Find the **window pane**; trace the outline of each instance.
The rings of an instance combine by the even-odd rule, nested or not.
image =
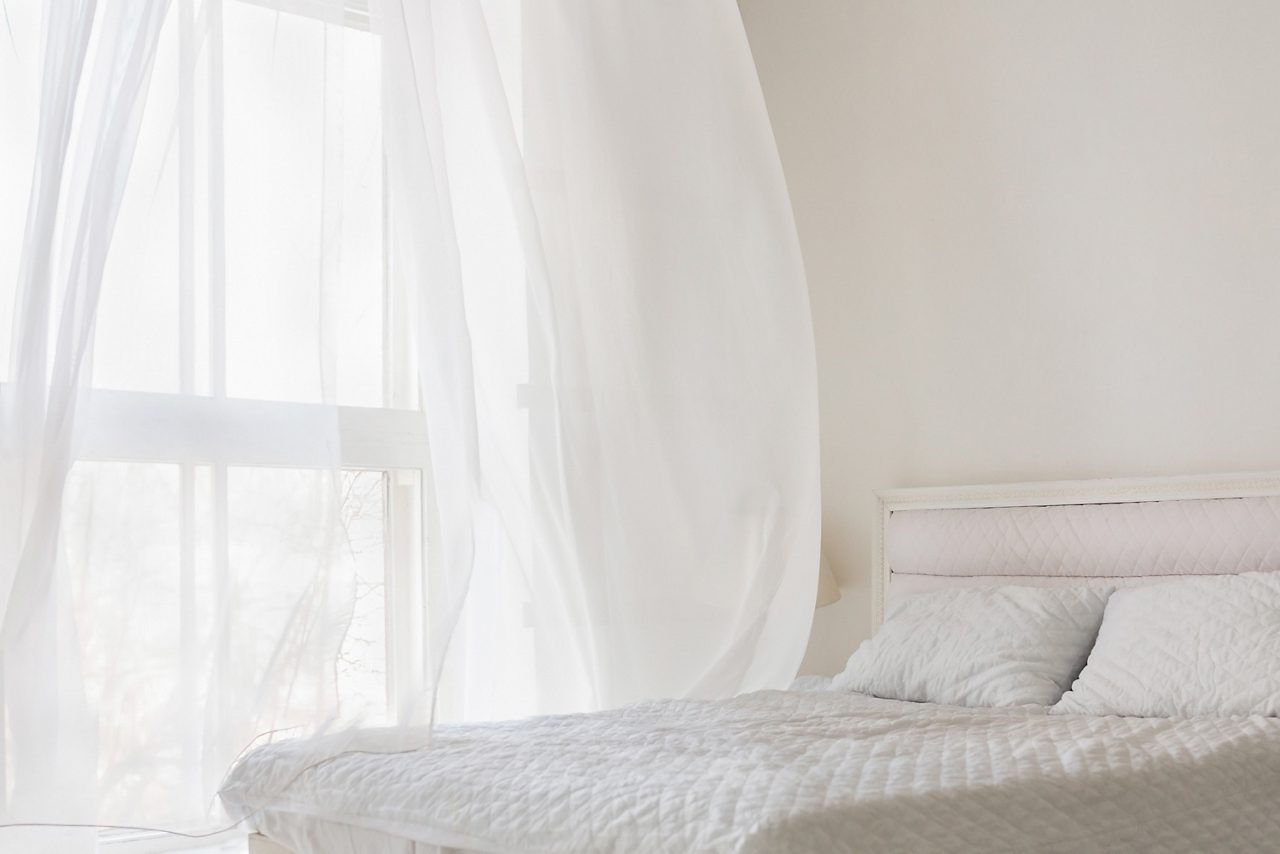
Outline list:
[[[388,666],[386,592],[386,574],[388,550],[386,521],[387,477],[382,471],[343,472],[343,522],[353,566],[355,591],[351,621],[340,651],[337,670],[339,695],[345,716],[370,720],[383,720],[387,714]]]
[[[384,395],[384,270],[380,55],[374,35],[349,29],[343,40],[343,100],[342,217],[338,329],[337,400],[345,405],[386,406]]]
[[[227,494],[232,636],[240,635],[242,648],[232,653],[244,664],[245,675],[253,674],[253,690],[264,684],[291,691],[290,704],[309,691],[340,700],[343,717],[381,717],[386,711],[386,673],[384,591],[384,496],[382,472],[347,472],[335,473],[302,469],[233,467],[228,471]],[[302,684],[273,682],[277,677],[263,669],[276,659],[279,645],[297,625],[311,632],[333,632],[317,661],[320,671],[302,674]],[[331,669],[334,656],[340,661],[335,677]],[[298,603],[307,605],[302,618],[298,616]]]
[[[225,6],[226,200],[227,384],[230,396],[308,402],[335,401],[364,405],[382,405],[382,310],[381,153],[376,40],[370,34],[331,26],[317,20],[238,3]]]
[[[144,814],[168,820],[181,818],[181,810],[198,808],[198,794],[183,770],[183,757],[190,759],[198,745],[199,721],[194,721],[195,673],[184,668],[179,482],[179,465],[80,462],[73,467],[64,498],[63,548],[76,592],[77,630],[83,639],[85,684],[90,711],[99,721],[99,762],[102,820],[126,820],[131,815]]]
[[[76,629],[84,639],[87,700],[99,727],[102,820],[124,821],[141,813],[176,826],[199,821],[231,759],[252,740],[271,728],[314,725],[337,705],[341,719],[381,723],[387,716],[386,555],[386,474],[374,471],[333,472],[298,469],[169,464],[81,462],[74,466],[64,501],[63,551],[75,593]],[[225,741],[207,742],[210,731],[230,732]],[[231,725],[216,724],[218,715],[228,716]]]
[[[175,9],[163,26],[138,140],[105,265],[94,342],[92,383],[98,388],[175,393],[179,390],[179,241],[177,108],[178,104],[178,16]]]
[[[164,23],[137,146],[105,268],[94,353],[93,383],[97,388],[206,394],[224,386],[230,397],[379,406],[384,403],[384,293],[380,59],[374,35],[238,1],[210,7],[175,5]],[[15,239],[0,242],[0,271],[18,264],[33,127],[17,105],[0,127],[0,153],[13,153],[0,166],[0,214],[0,226]],[[211,38],[208,15],[221,8],[222,44]],[[180,371],[189,363],[191,384],[183,387]],[[190,310],[184,322],[180,305],[184,289]]]

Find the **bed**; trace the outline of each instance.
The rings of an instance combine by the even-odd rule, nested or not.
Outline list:
[[[1264,715],[1156,717],[1048,713],[1044,706],[975,708],[879,699],[808,678],[787,691],[758,692],[723,701],[654,701],[607,712],[441,728],[427,751],[387,752],[403,732],[370,730],[351,741],[284,742],[254,751],[233,771],[221,793],[228,810],[253,822],[260,854],[423,854],[448,851],[519,852],[610,851],[1136,851],[1277,850],[1280,827],[1274,792],[1280,791],[1280,718]],[[877,496],[875,621],[897,600],[919,593],[1006,585],[1131,587],[1170,579],[1280,571],[1280,474],[897,490]]]

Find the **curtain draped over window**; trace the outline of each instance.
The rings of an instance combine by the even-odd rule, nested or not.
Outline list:
[[[0,395],[0,602],[3,608],[4,820],[201,829],[217,823],[215,790],[228,765],[253,739],[301,736],[362,722],[401,723],[415,745],[434,722],[596,709],[654,696],[716,697],[788,682],[806,644],[818,567],[816,382],[807,299],[789,202],[738,11],[733,1],[636,3],[590,0],[381,0],[368,7],[330,0],[4,0],[10,43],[0,45],[0,286],[12,287],[12,340]],[[0,828],[0,849],[68,851],[96,835]]]

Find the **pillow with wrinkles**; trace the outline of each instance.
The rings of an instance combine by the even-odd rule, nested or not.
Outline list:
[[[1253,573],[1191,578],[1120,590],[1108,602],[1096,642],[1087,663],[1071,689],[1051,711],[1055,713],[1157,717],[1280,715],[1280,572]]]
[[[894,699],[973,707],[1055,704],[1081,671],[1096,636],[1111,587],[1046,588],[1007,586],[1001,587],[934,591],[905,598],[892,608],[879,632],[855,651],[843,672],[833,680],[832,688]]]

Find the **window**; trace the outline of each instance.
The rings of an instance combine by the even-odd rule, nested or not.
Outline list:
[[[313,710],[336,695],[344,716],[368,721],[393,720],[401,698],[421,692],[422,490],[426,443],[406,337],[395,319],[405,308],[386,271],[378,45],[361,11],[347,9],[334,26],[331,3],[301,1],[177,0],[165,21],[137,147],[104,273],[88,399],[78,415],[85,432],[64,495],[62,554],[72,578],[89,700],[99,716],[101,821],[143,814],[180,826],[203,814],[220,775],[261,727],[261,720],[231,721],[231,739],[207,739],[246,692],[274,690],[284,726],[314,721]],[[20,235],[27,176],[0,169],[0,227]],[[269,671],[303,641],[332,649],[327,664],[273,682]],[[11,162],[31,163],[15,121],[0,127]],[[39,4],[11,8],[20,33],[39,33]],[[8,285],[17,277],[17,249],[0,251],[0,274]],[[129,759],[142,753],[165,761],[139,771]],[[34,103],[13,102],[14,115],[34,116]],[[3,293],[0,323],[9,325],[10,293]],[[6,85],[0,97],[20,98]]]

